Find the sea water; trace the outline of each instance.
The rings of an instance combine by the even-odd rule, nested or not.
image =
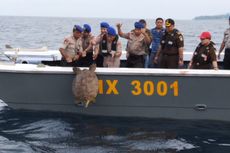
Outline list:
[[[9,44],[16,48],[38,48],[46,46],[50,49],[57,50],[62,45],[64,38],[72,33],[72,29],[75,24],[82,25],[86,23],[91,25],[92,29],[92,34],[96,36],[100,33],[100,22],[104,21],[108,22],[111,26],[116,27],[116,23],[122,23],[122,28],[123,32],[130,32],[134,27],[134,22],[140,19],[111,19],[89,18],[69,18],[29,17],[18,17],[0,16],[0,50],[4,49],[5,44]],[[216,47],[218,50],[223,39],[223,34],[225,30],[229,27],[228,21],[222,20],[175,20],[175,27],[183,34],[185,43],[185,51],[194,51],[196,47],[200,41],[198,36],[204,31],[209,31],[212,35],[212,40],[216,43]],[[146,19],[148,28],[151,29],[155,27],[155,19]],[[122,41],[123,50],[125,50],[126,40],[122,38],[119,39]]]
[[[35,152],[43,153],[116,153],[150,153],[148,152],[160,153],[229,153],[230,149],[230,122],[210,121],[173,120],[160,119],[128,118],[89,116],[85,116],[74,114],[48,112],[26,111],[17,111],[6,107],[1,109],[0,116],[0,153],[37,153]]]

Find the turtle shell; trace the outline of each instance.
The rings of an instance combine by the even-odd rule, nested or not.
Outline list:
[[[89,102],[93,102],[95,99],[97,95],[98,91],[98,80],[97,76],[95,72],[96,66],[95,64],[92,65],[88,68],[90,69],[85,69],[81,70],[80,68],[73,68],[74,72],[76,73],[76,77],[74,78],[72,88],[74,96],[75,96],[76,102],[85,102],[85,103]]]

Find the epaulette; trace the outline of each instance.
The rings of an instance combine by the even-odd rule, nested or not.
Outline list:
[[[175,32],[179,35],[181,35],[183,34],[179,31]]]
[[[69,44],[69,41],[67,37],[65,40],[64,38],[64,44]]]

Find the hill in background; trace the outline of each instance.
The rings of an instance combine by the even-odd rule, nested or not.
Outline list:
[[[223,15],[219,15],[205,16],[198,16],[193,19],[195,20],[203,20],[216,19],[228,19],[230,15],[230,13],[228,13]]]

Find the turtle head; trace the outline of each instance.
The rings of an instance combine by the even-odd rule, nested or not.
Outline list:
[[[73,67],[73,72],[76,74],[80,74],[81,70],[81,69],[77,67]]]
[[[96,64],[92,64],[93,65],[90,65],[89,69],[92,73],[93,72],[96,70]]]

